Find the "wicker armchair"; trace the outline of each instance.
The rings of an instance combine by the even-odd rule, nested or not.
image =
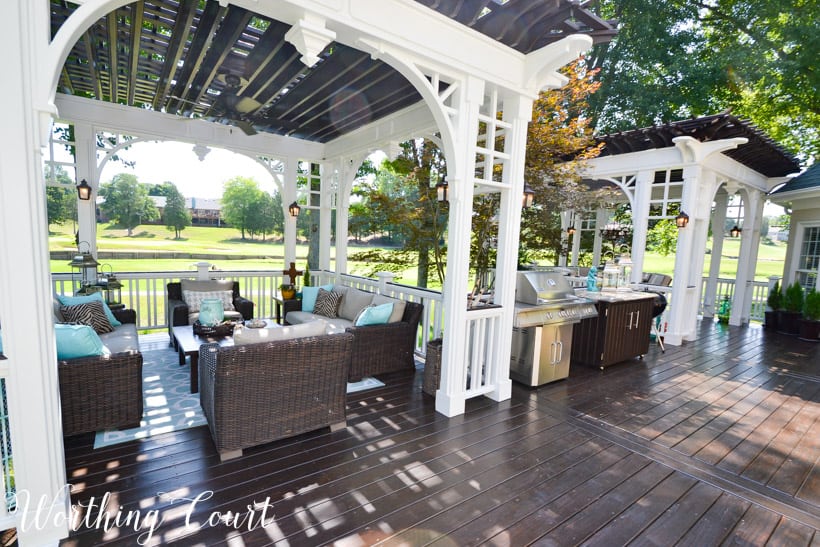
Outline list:
[[[139,351],[126,351],[109,355],[89,357],[58,361],[58,366],[63,432],[65,436],[116,428],[123,429],[139,426],[143,415],[143,400],[142,375],[143,357]],[[115,310],[114,314],[120,322],[136,324],[136,313],[132,310]]]
[[[406,302],[404,313],[400,322],[377,325],[355,327],[348,327],[345,331],[354,334],[353,359],[349,376],[350,381],[360,381],[363,377],[404,370],[415,370],[414,356],[419,324],[423,310],[423,305],[415,302]]]
[[[328,426],[333,430],[345,427],[346,382],[352,354],[353,334],[335,334],[222,348],[217,344],[206,344],[200,348],[199,367],[200,401],[218,452],[222,461],[241,456],[244,449]]]
[[[167,284],[167,309],[168,331],[172,344],[174,339],[172,330],[173,326],[188,325],[189,310],[188,305],[184,302],[182,292],[182,284],[179,282],[172,282]],[[254,302],[240,296],[240,291],[239,282],[233,282],[232,286],[233,296],[233,303],[236,310],[241,313],[243,319],[248,320],[253,319]]]

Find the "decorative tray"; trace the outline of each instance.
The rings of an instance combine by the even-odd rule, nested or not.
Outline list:
[[[199,336],[222,337],[233,335],[235,325],[234,322],[226,321],[214,326],[202,325],[198,320],[193,323],[193,333]]]
[[[249,328],[255,329],[267,327],[267,322],[261,319],[253,319],[245,322],[245,326]]]

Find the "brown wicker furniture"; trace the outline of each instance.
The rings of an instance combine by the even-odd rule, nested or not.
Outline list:
[[[200,401],[221,460],[242,456],[243,449],[328,426],[333,430],[345,427],[346,382],[352,354],[353,334],[342,333],[229,347],[213,343],[202,346],[200,353],[199,383],[201,388]]]
[[[116,328],[114,332],[101,335],[104,344],[117,349],[110,355],[87,357],[58,361],[58,366],[63,432],[66,436],[109,429],[125,429],[139,426],[143,415],[143,401],[142,374],[143,358],[138,349],[136,325],[136,313],[132,310],[114,310],[114,315],[123,325]]]
[[[173,335],[172,330],[173,326],[188,325],[194,321],[189,321],[189,308],[183,299],[182,286],[182,282],[172,282],[167,284],[167,320],[169,335],[173,344]],[[226,286],[226,290],[230,289],[233,293],[233,303],[235,308],[241,315],[241,319],[248,320],[253,319],[253,314],[254,302],[240,296],[240,291],[239,282],[221,281],[212,281],[211,283]]]
[[[221,346],[228,347],[235,345],[231,336],[213,336],[215,337],[202,336],[195,333],[192,325],[184,325],[172,327],[172,338],[174,347],[177,349],[179,356],[179,363],[181,367],[185,365],[186,357],[190,357],[190,385],[191,393],[197,393],[199,389],[198,362],[200,347],[205,344],[210,343],[215,343]],[[267,327],[276,327],[277,325],[270,320],[264,320]]]

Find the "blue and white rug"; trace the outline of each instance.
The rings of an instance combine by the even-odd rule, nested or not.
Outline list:
[[[124,430],[110,430],[97,432],[94,444],[95,449],[135,440],[148,438],[154,435],[178,431],[207,424],[199,402],[199,393],[190,393],[190,365],[180,366],[177,354],[169,350],[143,351],[143,375],[144,413],[140,427]],[[383,386],[383,382],[371,377],[365,377],[360,382],[348,383],[347,394]]]

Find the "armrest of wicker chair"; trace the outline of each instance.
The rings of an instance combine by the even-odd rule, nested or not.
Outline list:
[[[136,311],[131,309],[120,309],[111,311],[117,320],[124,324],[128,323],[132,324],[136,324],[137,318]]]
[[[108,355],[88,357],[59,361],[58,366],[63,432],[65,436],[113,428],[127,428],[139,426],[143,413],[142,369],[143,359],[141,352],[130,351]]]
[[[235,309],[241,313],[244,320],[248,320],[253,319],[254,307],[254,303],[250,300],[240,296],[234,296],[233,302]]]

